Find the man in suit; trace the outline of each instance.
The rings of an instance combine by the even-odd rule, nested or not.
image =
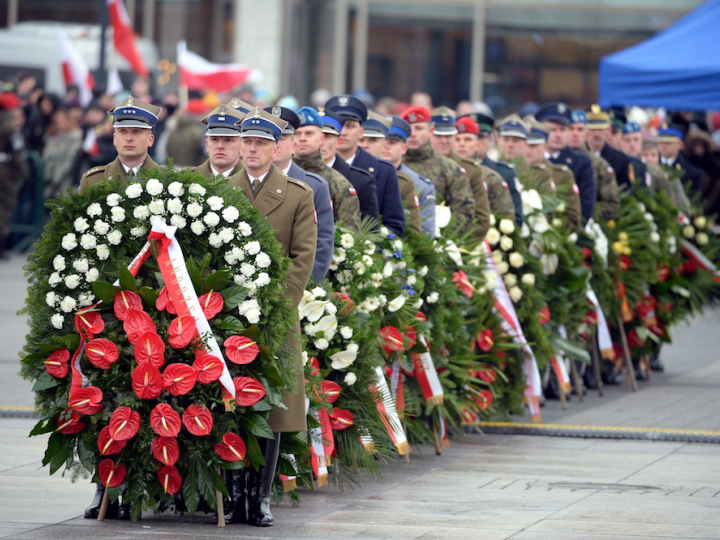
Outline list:
[[[130,96],[112,110],[113,117],[113,143],[118,153],[118,157],[108,165],[95,167],[86,172],[81,179],[79,190],[80,194],[89,186],[99,182],[105,178],[114,178],[119,176],[130,182],[139,174],[140,169],[149,170],[160,166],[148,156],[148,149],[154,144],[154,130],[161,108],[138,100]]]
[[[350,165],[363,169],[375,176],[379,211],[382,223],[398,235],[403,237],[405,229],[405,216],[395,168],[389,163],[383,160],[378,160],[358,145],[363,135],[362,123],[367,119],[367,108],[363,102],[354,96],[341,95],[333,97],[326,102],[324,109],[343,119],[343,124],[337,149],[338,154]]]
[[[207,178],[213,178],[220,175],[227,178],[240,171],[243,167],[240,161],[241,146],[240,131],[240,123],[245,114],[224,103],[214,110],[201,121],[206,125],[205,144],[208,158],[204,163],[192,170]]]
[[[273,227],[284,252],[292,261],[285,282],[286,294],[293,307],[297,309],[312,271],[315,258],[317,235],[312,189],[303,182],[286,176],[271,162],[278,154],[277,143],[287,122],[256,107],[247,114],[241,125],[242,155],[244,170],[229,179],[233,186],[241,190]],[[271,526],[274,522],[270,509],[270,494],[278,457],[281,432],[306,431],[305,393],[300,350],[300,327],[296,319],[294,329],[288,336],[288,343],[296,360],[296,388],[293,393],[285,392],[283,397],[287,410],[277,409],[270,414],[269,423],[275,439],[261,439],[261,448],[266,463],[256,472],[252,466],[248,472],[248,512],[246,517],[242,485],[232,493],[231,521],[239,522],[245,519],[253,526]]]
[[[683,147],[684,131],[679,125],[665,124],[658,129],[658,148],[660,155],[660,163],[664,171],[673,178],[679,177],[683,185],[687,187],[690,195],[701,194],[702,172],[690,163],[681,150]]]

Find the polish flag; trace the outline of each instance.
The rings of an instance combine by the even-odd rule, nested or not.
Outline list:
[[[186,41],[179,41],[177,48],[177,62],[179,70],[181,85],[186,85],[189,90],[213,90],[219,92],[230,90],[235,87],[250,82],[255,83],[261,81],[261,75],[260,71],[250,67],[238,64],[218,64],[212,63],[198,55],[187,50]]]
[[[92,99],[92,90],[95,84],[94,80],[88,66],[85,61],[64,32],[58,26],[57,33],[61,63],[64,79],[66,86],[73,84],[77,85],[79,89],[79,94],[80,104],[84,107],[88,105]]]
[[[94,128],[89,128],[83,142],[82,149],[89,155],[94,157],[98,155],[100,151],[99,146],[97,140],[97,136],[96,132]]]
[[[113,28],[113,40],[116,51],[130,64],[134,72],[144,77],[149,77],[149,73],[144,61],[140,55],[137,48],[133,31],[131,27],[128,15],[122,0],[107,0],[109,21]]]

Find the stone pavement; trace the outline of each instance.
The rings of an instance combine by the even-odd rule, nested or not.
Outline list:
[[[299,508],[286,501],[274,507],[277,526],[264,530],[236,524],[221,530],[212,524],[211,516],[145,515],[139,523],[109,521],[102,523],[82,519],[82,510],[92,498],[93,488],[85,479],[75,483],[58,475],[51,477],[40,466],[46,438],[26,438],[35,420],[20,418],[0,418],[0,537],[27,539],[102,538],[208,538],[212,537],[310,539],[322,538],[407,539],[482,539],[720,538],[720,444],[567,438],[475,434],[456,441],[439,457],[428,447],[412,454],[409,463],[391,463],[380,479],[365,479],[357,489],[343,492],[331,485],[314,492],[302,492]],[[716,388],[720,385],[720,365],[713,343],[720,321],[719,311],[711,311],[676,332],[676,343],[663,351],[667,372],[655,377],[635,394],[625,387],[609,387],[602,398],[592,391],[581,405],[575,396],[564,412],[557,402],[549,402],[543,410],[545,422],[607,426],[663,427],[714,430],[720,425],[720,402]],[[0,406],[32,404],[31,385],[19,379],[16,352],[21,347],[25,321],[14,314],[23,299],[22,259],[0,264],[0,289],[4,298],[0,310]]]

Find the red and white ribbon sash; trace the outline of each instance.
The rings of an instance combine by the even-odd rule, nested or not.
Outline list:
[[[419,338],[428,351],[423,353],[411,353],[414,364],[416,376],[422,392],[427,404],[432,405],[439,405],[443,404],[444,396],[442,387],[438,377],[436,369],[429,350],[429,344],[426,338],[422,334]]]
[[[588,283],[587,296],[588,300],[594,305],[597,316],[597,330],[598,344],[602,358],[613,361],[615,358],[615,352],[612,341],[606,318],[596,294],[590,285]]]
[[[191,281],[180,245],[175,236],[178,227],[169,226],[163,221],[158,220],[153,226],[148,239],[157,239],[157,257],[160,270],[178,316],[192,316],[195,321],[197,331],[206,343],[207,353],[219,359],[223,366],[223,371],[220,377],[219,381],[229,396],[235,398],[235,387],[223,355],[204,314]]]
[[[403,376],[400,361],[395,359],[392,364],[392,373],[390,379],[390,386],[392,394],[395,398],[396,410],[400,419],[404,418],[404,399]]]
[[[311,460],[313,469],[317,478],[317,484],[319,488],[328,484],[328,467],[330,464],[330,456],[326,455],[324,442],[322,428],[309,428],[308,433],[310,440],[310,444]],[[309,409],[310,400],[306,397],[306,415]],[[318,414],[313,412],[313,417],[321,423]]]
[[[561,390],[567,393],[571,391],[572,387],[567,369],[566,361],[562,352],[556,349],[556,356],[551,359],[551,364],[556,374]],[[558,331],[561,337],[567,340],[567,331],[564,325],[562,323],[559,327]]]
[[[370,390],[378,395],[379,399],[376,405],[382,420],[399,454],[404,455],[410,453],[410,447],[404,432],[402,425],[398,416],[393,398],[384,375],[382,367],[378,366],[374,369],[376,374],[375,380],[375,384],[370,386]]]
[[[684,253],[700,267],[705,270],[714,273],[713,280],[716,282],[720,282],[720,277],[717,273],[717,266],[709,259],[694,245],[686,239],[682,239],[681,243]]]
[[[279,473],[279,477],[283,484],[284,492],[288,492],[297,489],[296,475],[291,476],[280,474]],[[282,456],[290,462],[293,468],[296,473],[298,472],[297,466],[297,462],[295,458],[294,454],[284,454],[283,452]]]

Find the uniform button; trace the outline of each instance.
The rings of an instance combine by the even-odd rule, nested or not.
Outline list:
[[[281,189],[277,189],[277,193],[282,193],[282,190]]]

